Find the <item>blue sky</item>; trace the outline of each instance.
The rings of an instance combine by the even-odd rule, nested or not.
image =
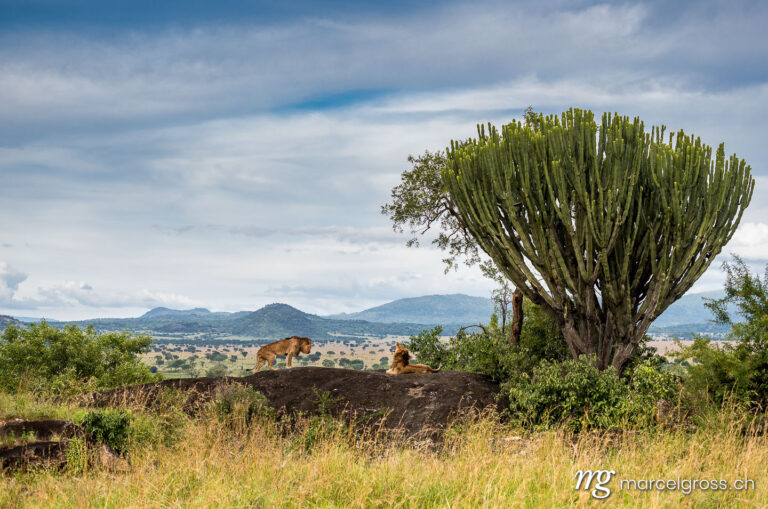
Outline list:
[[[726,253],[740,253],[759,269],[768,262],[768,186],[766,182],[768,95],[768,5],[764,2],[252,2],[68,2],[63,0],[0,2],[0,313],[61,318],[135,315],[157,305],[225,310],[255,309],[270,302],[285,302],[316,313],[352,311],[402,297],[434,293],[488,294],[490,284],[473,268],[443,275],[440,252],[428,247],[408,249],[379,212],[412,154],[442,149],[452,140],[472,136],[478,122],[507,123],[530,104],[538,111],[559,112],[572,106],[639,116],[646,122],[689,131],[746,159],[757,178],[755,197]],[[695,288],[706,291],[723,285],[719,259]]]

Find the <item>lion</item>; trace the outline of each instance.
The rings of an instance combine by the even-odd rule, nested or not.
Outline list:
[[[278,355],[285,355],[287,367],[292,368],[291,360],[300,353],[309,354],[311,349],[312,339],[305,337],[292,336],[266,345],[260,348],[257,352],[257,364],[253,371],[258,372],[266,361],[270,369],[275,369],[274,364],[275,357]]]
[[[410,355],[408,349],[397,341],[392,364],[390,369],[385,372],[392,375],[411,373],[433,373],[438,372],[441,368],[434,369],[427,365],[423,364],[410,364],[409,361]]]

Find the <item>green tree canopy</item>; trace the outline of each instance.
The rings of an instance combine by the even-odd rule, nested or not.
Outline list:
[[[515,121],[500,128],[479,126],[477,139],[451,143],[441,180],[459,215],[459,221],[485,253],[528,299],[542,307],[559,324],[573,357],[596,354],[600,369],[612,365],[620,372],[644,336],[651,322],[690,288],[732,236],[755,188],[749,165],[734,155],[726,159],[722,143],[712,159],[712,148],[682,131],[665,141],[664,126],[647,132],[641,120],[606,113],[598,127],[591,112],[572,109],[559,116],[538,116],[523,123]]]
[[[733,341],[717,346],[711,346],[709,338],[697,337],[692,345],[681,348],[675,355],[679,362],[689,362],[686,372],[689,390],[701,401],[712,399],[719,404],[731,398],[748,402],[752,408],[765,411],[768,407],[768,265],[762,280],[757,274],[751,274],[748,266],[735,254],[733,262],[722,264],[728,276],[725,285],[725,296],[720,299],[710,299],[705,303],[714,313],[716,323],[732,325],[728,338]],[[728,304],[733,304],[739,319],[735,320],[729,313]]]
[[[33,324],[26,331],[8,326],[0,338],[0,388],[14,392],[21,386],[43,389],[70,391],[87,382],[89,388],[112,388],[128,384],[143,383],[160,379],[149,372],[149,367],[138,360],[138,355],[148,351],[152,340],[151,336],[112,332],[98,334],[92,325],[83,329],[68,324],[63,330],[55,328],[43,321],[39,325]]]

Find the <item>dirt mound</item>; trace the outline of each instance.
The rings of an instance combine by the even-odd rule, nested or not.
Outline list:
[[[331,398],[330,410],[332,414],[358,419],[368,417],[378,420],[385,415],[382,425],[389,429],[401,429],[411,436],[425,430],[438,430],[455,417],[479,411],[489,406],[496,407],[496,396],[500,387],[487,377],[468,373],[451,371],[429,374],[388,375],[382,371],[360,371],[332,368],[310,367],[297,367],[290,369],[264,371],[245,377],[174,379],[146,385],[130,387],[90,394],[82,402],[97,405],[141,403],[151,405],[156,402],[165,387],[188,391],[194,395],[187,403],[192,412],[201,403],[209,400],[217,387],[224,383],[238,382],[261,392],[278,414],[295,415],[296,411],[310,414],[317,411],[319,396],[327,393]]]

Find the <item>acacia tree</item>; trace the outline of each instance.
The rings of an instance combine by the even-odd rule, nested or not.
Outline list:
[[[402,173],[400,184],[391,191],[392,202],[381,207],[381,212],[390,218],[396,231],[403,232],[407,227],[412,237],[406,242],[409,247],[418,247],[419,238],[434,228],[436,233],[433,243],[448,254],[443,260],[446,265],[445,271],[456,268],[458,260],[462,259],[468,265],[479,263],[482,273],[498,285],[492,294],[492,298],[498,307],[502,317],[502,330],[506,326],[509,304],[513,306],[509,340],[514,344],[519,343],[523,319],[522,294],[519,290],[510,288],[508,279],[496,268],[491,260],[481,261],[477,243],[465,226],[456,205],[442,181],[441,174],[446,166],[445,154],[441,152],[431,153],[427,151],[422,155],[415,157],[411,155],[407,159],[412,165],[412,169]]]
[[[458,212],[460,220],[477,244],[528,299],[539,305],[559,324],[573,357],[596,354],[599,369],[612,365],[620,372],[654,319],[689,289],[733,235],[755,187],[749,165],[734,155],[726,159],[722,143],[712,161],[712,148],[681,131],[664,142],[664,126],[647,133],[641,120],[604,114],[599,128],[591,111],[572,109],[559,116],[538,116],[528,123],[513,122],[500,128],[478,126],[479,138],[451,143],[441,179]]]

